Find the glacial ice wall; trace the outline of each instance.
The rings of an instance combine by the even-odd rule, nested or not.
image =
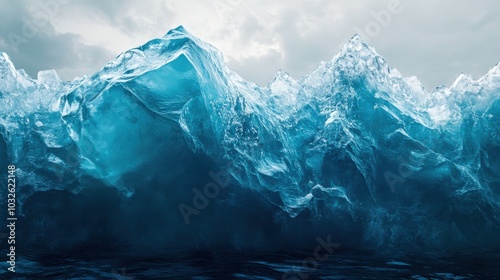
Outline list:
[[[402,246],[408,244],[441,248],[468,246],[499,247],[500,203],[500,65],[495,66],[479,81],[462,74],[450,88],[440,87],[428,93],[415,77],[404,78],[358,36],[354,36],[331,61],[321,63],[315,71],[297,81],[281,70],[265,88],[243,79],[226,67],[220,52],[180,27],[137,48],[124,52],[95,74],[67,82],[60,80],[54,71],[40,72],[36,80],[15,68],[5,53],[0,55],[0,124],[2,164],[16,164],[21,185],[19,199],[22,205],[33,196],[43,197],[42,193],[56,190],[77,195],[96,185],[117,190],[123,201],[133,199],[146,188],[162,188],[173,216],[168,228],[158,229],[174,236],[187,233],[176,205],[192,198],[192,183],[178,183],[180,178],[194,176],[200,156],[212,162],[207,170],[225,167],[235,185],[220,207],[210,211],[210,216],[218,217],[237,207],[240,214],[251,211],[234,206],[250,192],[263,210],[259,215],[272,217],[259,227],[277,227],[277,236],[293,236],[298,227],[286,226],[306,217],[308,225],[327,231],[342,232],[349,238],[349,227],[362,234],[351,243]],[[57,220],[50,225],[27,221],[27,226],[41,230],[62,221]],[[236,232],[235,244],[250,243]]]

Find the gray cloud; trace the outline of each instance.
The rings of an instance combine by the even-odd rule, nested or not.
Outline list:
[[[58,33],[50,22],[36,22],[36,14],[44,10],[39,6],[29,7],[34,2],[2,0],[0,4],[2,8],[0,11],[0,18],[2,18],[2,23],[0,26],[0,50],[8,53],[14,63],[18,69],[25,69],[28,74],[36,78],[37,71],[49,69],[56,69],[61,77],[69,80],[84,73],[89,74],[98,69],[114,56],[111,52],[100,46],[87,46],[79,35],[70,33]],[[56,12],[53,16],[57,16]]]
[[[261,84],[263,85],[273,77],[280,69],[279,67],[282,63],[282,54],[275,50],[270,50],[267,54],[257,57],[253,56],[240,60],[231,61],[228,66],[234,71],[240,75],[248,80],[253,81],[262,81]]]
[[[253,30],[253,34],[267,31],[268,36],[254,36],[254,40],[266,40],[270,37],[277,41],[284,56],[283,60],[274,60],[278,67],[285,70],[298,79],[315,68],[319,61],[330,60],[357,30],[364,30],[372,22],[379,24],[381,30],[373,37],[364,37],[380,54],[386,58],[391,66],[397,68],[406,76],[417,75],[428,89],[442,84],[450,85],[460,73],[467,72],[478,78],[483,75],[500,60],[500,54],[497,47],[500,42],[500,38],[496,35],[500,27],[500,18],[495,14],[500,8],[500,2],[490,1],[482,1],[480,6],[464,0],[458,1],[447,0],[436,3],[417,1],[400,1],[402,11],[392,16],[386,27],[377,22],[377,15],[386,9],[388,1],[375,3],[368,1],[362,2],[370,5],[341,4],[336,11],[347,16],[338,22],[327,17],[328,5],[341,2],[323,1],[308,2],[283,11],[277,18],[278,23],[271,28],[263,24],[251,26],[255,28],[268,29],[264,31]],[[245,64],[250,66],[242,70],[242,75],[261,84],[265,84],[270,78],[265,79],[260,71],[271,62],[256,57],[245,59]],[[309,29],[300,26],[299,19],[307,15],[313,21]],[[241,36],[248,36],[249,32],[243,32]],[[243,42],[249,38],[241,38]],[[242,25],[243,30],[248,26]]]
[[[115,0],[87,0],[85,1],[74,1],[67,4],[67,10],[73,10],[74,14],[81,14],[90,17],[104,25],[114,26],[113,27],[132,36],[144,33],[148,27],[143,24],[143,21],[151,19],[153,11],[157,13],[161,13],[163,22],[159,22],[157,26],[163,26],[167,21],[175,15],[169,6],[168,1],[149,1],[149,2],[133,0],[121,0],[119,3]],[[139,10],[137,6],[146,7],[145,11]],[[161,30],[165,34],[168,30]]]
[[[6,36],[10,32],[20,32],[23,17],[32,18],[34,3],[52,0],[19,1],[1,0],[0,49],[9,53],[18,68],[25,68],[31,75],[42,69],[55,68],[64,77],[68,79],[75,75],[89,74],[101,67],[126,47],[142,44],[150,36],[161,36],[167,29],[183,23],[194,34],[221,48],[228,59],[228,66],[247,79],[265,86],[279,68],[288,72],[295,78],[299,78],[313,70],[320,61],[330,60],[357,31],[361,30],[371,45],[405,76],[417,75],[428,89],[441,84],[450,85],[461,72],[468,72],[478,79],[500,60],[498,31],[500,27],[500,18],[495,14],[500,8],[500,2],[492,0],[482,0],[480,4],[464,0],[443,0],[439,2],[400,0],[401,12],[390,16],[388,24],[381,24],[376,20],[392,0],[378,1],[330,1],[326,0],[292,1],[279,0],[271,2],[262,0],[249,2],[242,0],[218,0],[213,3],[216,13],[210,12],[210,3],[193,0],[153,0],[149,1],[127,0],[119,2],[109,0],[67,1],[60,14],[71,15],[69,21],[82,22],[82,26],[76,25],[76,30],[65,33],[56,30],[66,30],[63,25],[52,21],[27,43],[14,48]],[[92,40],[93,36],[113,38],[114,47]],[[373,23],[381,25],[374,36],[365,30]],[[99,23],[90,31],[83,26],[90,21]]]
[[[448,0],[434,3],[408,0],[400,17],[395,18],[379,37],[375,38],[372,43],[382,55],[386,57],[389,63],[400,70],[404,75],[417,75],[429,88],[443,84],[450,85],[461,72],[471,73],[475,78],[479,78],[500,61],[500,54],[497,47],[500,42],[500,38],[497,34],[500,27],[500,18],[494,14],[500,9],[500,2],[487,0],[481,2],[481,4],[463,0],[455,1]]]

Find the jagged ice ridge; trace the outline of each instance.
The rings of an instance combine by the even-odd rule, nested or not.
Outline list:
[[[189,237],[199,245],[217,244],[217,225],[207,217],[217,220],[237,208],[229,223],[242,224],[224,233],[224,245],[239,247],[266,246],[266,235],[292,240],[299,230],[312,233],[333,232],[342,244],[377,247],[381,246],[431,248],[439,250],[454,248],[499,247],[500,209],[500,69],[498,64],[478,81],[462,73],[451,87],[440,87],[428,93],[416,77],[404,78],[358,36],[354,36],[331,61],[321,63],[316,70],[297,81],[281,70],[265,88],[243,79],[227,68],[219,51],[179,27],[164,36],[121,54],[95,74],[68,82],[60,80],[55,71],[41,71],[34,80],[22,70],[16,70],[6,53],[0,53],[0,124],[2,164],[16,163],[20,185],[19,201],[27,218],[26,227],[33,229],[37,237],[25,237],[36,244],[47,233],[47,228],[62,223],[58,218],[42,224],[37,213],[44,202],[70,208],[60,201],[76,201],[91,187],[116,190],[122,202],[115,202],[123,212],[102,215],[121,215],[134,207],[128,200],[148,208],[151,201],[142,203],[137,192],[146,190],[168,196],[155,209],[169,209],[164,217],[169,225],[157,230],[174,240],[187,232],[177,204],[191,202],[193,185],[210,181],[209,176],[195,183],[184,178],[226,167],[234,186],[203,217],[191,216],[202,224],[196,229],[210,233],[201,238],[197,234]],[[110,222],[114,234],[125,228],[122,222]],[[257,211],[263,222],[252,224],[250,211]],[[60,241],[72,245],[85,243],[90,234],[73,241]],[[42,194],[58,193],[57,203]],[[93,203],[87,194],[85,203]],[[96,228],[86,228],[89,234]]]

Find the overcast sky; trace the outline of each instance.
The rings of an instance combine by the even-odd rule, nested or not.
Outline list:
[[[450,85],[461,72],[470,73],[475,78],[479,78],[500,61],[500,1],[488,0],[445,0],[431,1],[403,0],[355,1],[313,0],[305,1],[283,0],[217,0],[213,1],[177,0],[91,0],[83,1],[55,0],[0,0],[0,50],[9,54],[18,69],[24,69],[34,77],[39,70],[56,69],[62,78],[70,80],[74,77],[95,72],[120,53],[144,43],[153,38],[162,36],[170,29],[182,25],[190,32],[220,49],[229,67],[248,80],[265,85],[279,69],[289,72],[294,78],[299,78],[314,69],[320,61],[330,60],[355,33],[361,33],[362,37],[405,76],[418,76],[428,90],[440,84]]]

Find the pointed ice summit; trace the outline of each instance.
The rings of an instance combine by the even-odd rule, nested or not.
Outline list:
[[[321,63],[317,69],[297,81],[281,70],[265,88],[246,81],[227,68],[219,51],[189,33],[181,26],[156,39],[121,54],[96,73],[72,82],[61,82],[55,72],[41,72],[36,81],[16,70],[4,52],[0,57],[0,106],[1,162],[15,162],[24,183],[22,202],[35,193],[56,189],[77,194],[97,182],[118,190],[127,199],[143,188],[165,188],[170,192],[169,203],[175,206],[192,196],[193,186],[176,183],[196,177],[178,175],[205,169],[201,162],[208,161],[227,168],[235,188],[231,190],[235,196],[226,197],[214,211],[231,211],[232,199],[248,199],[243,190],[259,194],[262,210],[277,207],[289,217],[310,217],[310,227],[326,224],[349,237],[350,229],[365,234],[363,239],[380,243],[400,241],[434,232],[435,239],[422,242],[429,246],[454,242],[450,236],[486,243],[494,239],[500,213],[500,117],[498,65],[477,82],[464,74],[450,87],[427,92],[416,78],[404,78],[356,34],[331,61]],[[468,230],[471,226],[481,230],[481,235]],[[283,216],[269,214],[276,219]]]

